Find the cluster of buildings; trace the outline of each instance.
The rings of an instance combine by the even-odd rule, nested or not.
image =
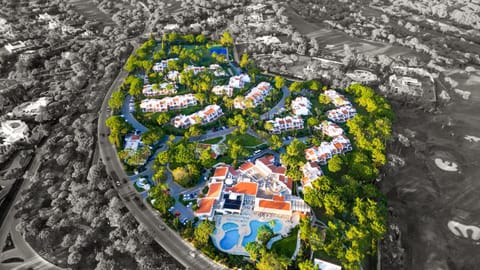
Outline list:
[[[152,70],[156,72],[161,73],[168,67],[168,62],[173,61],[178,61],[178,58],[169,58],[171,59],[167,59],[163,60],[160,62],[155,63],[152,69]]]
[[[152,96],[169,95],[176,94],[177,92],[177,86],[175,83],[165,82],[164,83],[156,84],[148,84],[144,85],[142,92],[144,96]]]
[[[233,87],[229,85],[217,85],[212,88],[212,92],[216,95],[221,96],[221,95],[225,95],[229,97],[231,97],[233,94]]]
[[[172,97],[167,97],[160,99],[145,99],[141,101],[140,107],[143,112],[166,112],[170,110],[181,109],[196,105],[197,105],[197,100],[193,94],[187,94],[183,95],[180,95]]]
[[[328,90],[324,92],[324,94],[336,108],[331,110],[327,111],[327,117],[331,120],[335,122],[343,123],[352,118],[357,114],[356,110],[351,104],[349,100],[335,90]]]
[[[190,115],[183,115],[183,114],[176,116],[173,120],[173,125],[177,128],[188,128],[193,125],[198,124],[205,124],[213,121],[217,119],[223,115],[223,112],[220,106],[216,105],[207,105],[204,109]]]
[[[146,148],[141,140],[141,135],[134,133],[136,134],[130,134],[125,137],[124,152],[128,153],[128,157],[132,157],[134,155],[138,155],[139,159],[136,160],[136,164],[131,164],[134,165],[141,165],[145,164],[148,157],[150,153],[150,151]]]
[[[281,118],[276,118],[272,120],[267,121],[267,123],[272,123],[273,128],[270,133],[277,134],[286,131],[298,129],[303,129],[304,127],[304,121],[301,116],[297,115],[293,116],[289,116]]]
[[[274,156],[268,155],[258,159],[254,163],[250,162],[242,164],[237,170],[230,166],[218,166],[210,180],[208,192],[204,198],[200,199],[198,203],[199,207],[195,213],[196,216],[202,219],[212,219],[215,214],[256,214],[260,216],[267,215],[290,219],[294,213],[309,214],[311,209],[301,198],[292,195],[292,188],[293,184],[292,179],[286,176],[286,167],[275,165]]]
[[[250,83],[251,81],[250,76],[246,74],[241,74],[239,75],[238,75],[230,77],[229,82],[229,86],[233,88],[243,88],[245,85],[245,83]]]
[[[352,146],[349,139],[345,135],[341,135],[333,138],[331,142],[323,141],[320,146],[316,146],[309,148],[305,150],[305,158],[309,161],[318,163],[322,165],[326,165],[328,160],[334,156],[332,155],[339,154],[343,154],[347,152],[352,150]]]
[[[311,103],[308,98],[304,97],[298,97],[294,99],[291,104],[291,108],[294,114],[298,116],[299,115],[310,115]]]
[[[239,109],[245,109],[250,106],[254,108],[263,103],[268,95],[269,95],[271,90],[271,86],[270,83],[266,82],[260,82],[256,87],[252,88],[249,92],[243,99],[241,98],[235,98],[234,103],[234,108]],[[251,101],[251,105],[247,103]]]
[[[6,120],[1,123],[0,128],[0,144],[12,144],[19,141],[24,141],[28,138],[29,134],[29,129],[25,122],[24,122],[20,120]]]
[[[334,137],[342,135],[344,132],[344,130],[336,124],[332,122],[325,120],[319,125],[314,127],[315,130],[319,130],[325,135],[326,135],[330,137]]]

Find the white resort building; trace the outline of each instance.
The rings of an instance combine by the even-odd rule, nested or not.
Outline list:
[[[273,124],[273,130],[271,130],[271,133],[277,134],[286,131],[298,129],[303,129],[304,127],[304,121],[301,116],[286,116],[288,117],[280,118],[276,118],[273,120],[266,121]]]
[[[341,94],[334,90],[328,90],[324,92],[324,94],[330,101],[332,103],[337,107],[349,105],[351,105],[350,101],[347,99]]]
[[[217,85],[212,88],[212,92],[216,95],[225,95],[229,97],[231,97],[233,94],[233,87],[232,87],[229,85]]]
[[[206,124],[215,120],[222,116],[223,112],[220,106],[216,105],[208,105],[202,110],[187,116],[182,114],[177,116],[173,119],[173,125],[177,128],[188,128],[193,125],[198,124]]]
[[[310,115],[311,103],[308,98],[304,97],[297,97],[292,101],[291,106],[292,110],[295,115]]]
[[[171,83],[163,82],[165,83],[158,84],[154,84],[154,85],[150,84],[144,85],[142,92],[144,96],[152,96],[169,95],[176,94],[177,92],[177,86],[175,83]]]
[[[347,106],[343,106],[327,111],[327,118],[335,122],[342,123],[343,123],[352,118],[357,114],[357,112],[355,108],[349,105],[345,105]]]
[[[303,175],[302,182],[302,186],[305,187],[312,187],[312,182],[318,178],[323,175],[323,172],[318,164],[314,162],[307,162],[302,168]]]
[[[245,83],[250,83],[251,81],[250,76],[246,74],[241,74],[239,75],[230,77],[229,82],[229,86],[231,86],[233,88],[243,88],[245,85]]]
[[[353,150],[349,139],[344,135],[339,135],[341,136],[334,137],[331,142],[325,142],[327,141],[322,142],[320,146],[316,146],[309,148],[305,150],[305,158],[309,161],[313,162],[317,162],[323,165],[326,165],[328,160],[335,154],[343,154],[347,152]]]
[[[3,139],[3,144],[12,144],[19,141],[24,141],[28,138],[29,134],[29,129],[25,122],[24,122],[20,120],[7,120],[3,122],[2,121],[0,128],[0,135]],[[1,139],[0,142],[2,141]]]
[[[257,86],[251,89],[244,99],[239,98],[235,98],[234,103],[234,108],[239,109],[244,109],[248,107],[249,106],[247,101],[251,99],[251,106],[254,108],[261,104],[265,101],[265,99],[270,93],[271,87],[270,83],[266,82],[260,82]]]
[[[145,99],[141,101],[140,107],[143,112],[166,112],[170,110],[181,109],[196,105],[197,105],[197,100],[193,94],[187,94],[183,95],[179,95],[174,97],[167,97],[160,99]]]
[[[325,135],[330,137],[334,137],[342,135],[344,132],[344,130],[336,124],[332,122],[325,120],[319,125],[314,127],[315,130],[321,130],[321,132]]]
[[[153,71],[158,72],[163,72],[168,66],[168,62],[172,61],[176,61],[179,59],[177,58],[169,58],[171,59],[167,59],[163,60],[160,62],[155,63],[152,69]]]

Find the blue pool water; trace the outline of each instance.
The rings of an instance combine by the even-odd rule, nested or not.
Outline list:
[[[211,48],[210,49],[210,54],[216,53],[218,55],[222,55],[220,54],[227,55],[227,49],[223,47],[213,47]]]
[[[263,225],[267,225],[271,227],[270,222],[262,222],[255,220],[251,221],[250,222],[250,234],[244,237],[242,241],[242,246],[246,247],[246,244],[250,242],[254,242],[256,239],[258,231],[258,228],[262,226]],[[274,233],[278,233],[282,228],[282,224],[279,220],[275,219],[275,224],[273,228],[272,229]]]
[[[222,225],[222,229],[225,231],[227,231],[231,229],[238,228],[238,225],[234,223],[228,222],[229,223],[225,223]]]
[[[225,250],[228,250],[235,246],[238,243],[240,235],[238,229],[233,229],[228,231],[227,231],[224,236],[220,241],[220,247]]]

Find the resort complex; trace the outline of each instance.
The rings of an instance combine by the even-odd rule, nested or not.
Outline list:
[[[167,42],[160,47],[153,40],[149,40],[151,54],[160,49],[157,59],[150,69],[145,69],[141,60],[132,68],[121,93],[114,95],[109,104],[116,114],[107,121],[110,126],[109,141],[116,145],[119,158],[128,173],[130,182],[152,208],[158,210],[166,223],[210,257],[223,258],[223,263],[240,256],[256,256],[251,250],[259,245],[265,252],[291,260],[295,260],[304,245],[311,245],[314,240],[299,239],[301,235],[312,235],[320,239],[334,218],[349,216],[345,212],[333,217],[337,210],[326,209],[321,200],[338,200],[343,195],[327,193],[334,191],[330,187],[344,182],[341,173],[350,171],[350,160],[369,160],[370,153],[354,159],[357,145],[352,140],[361,134],[346,132],[348,127],[355,132],[364,129],[350,126],[359,121],[348,121],[357,116],[355,91],[327,90],[318,81],[304,82],[291,82],[282,77],[256,73],[228,62],[230,50],[216,44],[172,45]],[[331,257],[321,255],[317,264],[327,266]],[[328,202],[345,208],[343,202]],[[123,104],[115,102],[118,97],[123,98]]]

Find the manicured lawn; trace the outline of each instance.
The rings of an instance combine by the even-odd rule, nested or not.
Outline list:
[[[298,228],[299,227],[295,227],[292,231],[289,236],[280,240],[276,242],[272,245],[272,251],[280,255],[283,255],[289,258],[292,256],[295,250],[297,242]]]
[[[226,140],[227,138],[227,142],[230,139],[238,138],[239,139],[239,143],[244,146],[255,146],[263,143],[261,140],[253,136],[248,134],[240,135],[235,136],[231,134],[228,134]]]
[[[207,144],[215,144],[219,143],[222,139],[224,137],[215,137],[217,138],[213,138],[208,140],[201,141],[200,143]]]

